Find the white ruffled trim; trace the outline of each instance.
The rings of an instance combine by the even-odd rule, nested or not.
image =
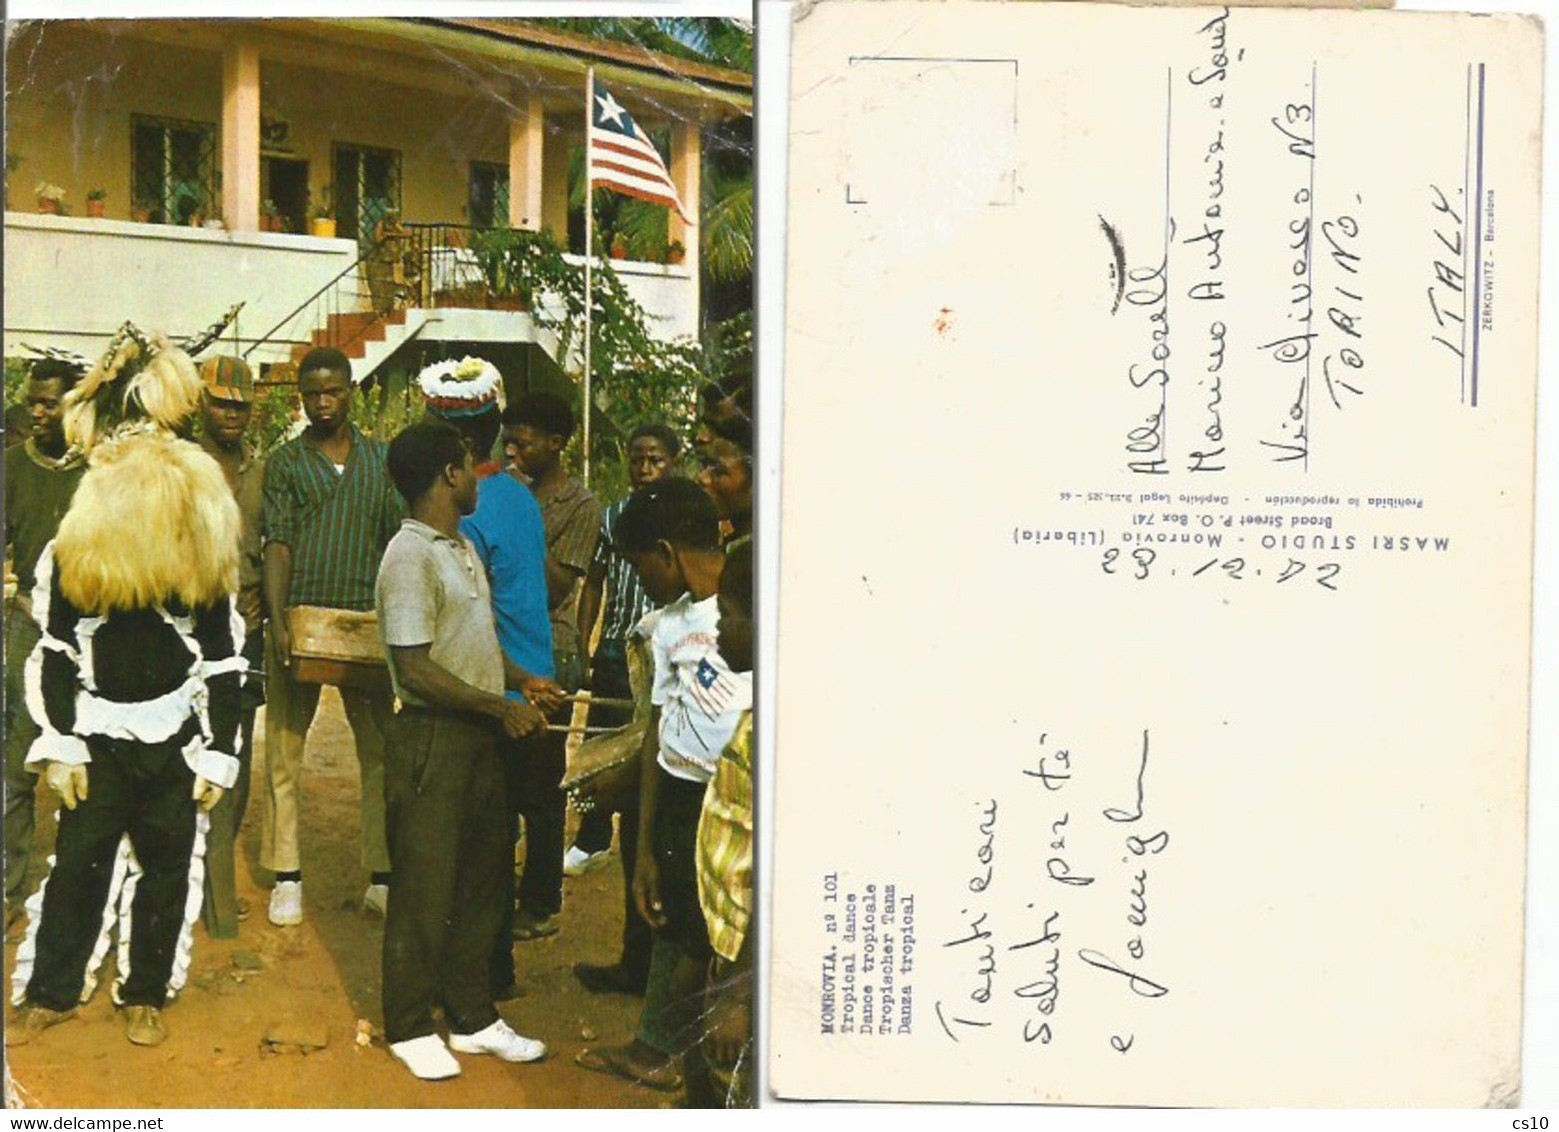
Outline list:
[[[91,763],[90,751],[85,741],[74,735],[62,735],[50,730],[42,733],[33,742],[25,761],[29,765],[51,762],[57,762],[73,765],[86,765]]]
[[[28,917],[28,925],[22,941],[18,948],[12,979],[11,1003],[19,1008],[25,1002],[25,992],[34,968],[37,948],[36,940],[41,921],[41,911],[46,887],[56,861],[55,855],[48,856],[46,873],[38,888],[23,904]]]
[[[76,731],[80,734],[153,743],[164,741],[174,736],[197,711],[197,706],[205,699],[205,684],[197,674],[172,691],[149,701],[122,702],[103,699],[84,688],[78,692],[76,700]]]
[[[72,661],[76,659],[68,647],[62,647],[58,642],[47,636],[45,627],[44,634],[24,661],[24,698],[28,711],[41,730],[48,732],[52,730],[48,718],[42,692],[42,663],[44,650],[50,648],[62,652]]]
[[[46,628],[51,604],[51,586],[54,569],[53,556],[54,541],[51,539],[44,547],[35,566],[35,582],[32,600],[32,615],[39,626]]]
[[[163,742],[178,733],[192,717],[200,728],[199,751],[185,750],[186,761],[194,772],[228,789],[237,778],[237,757],[207,748],[213,741],[207,680],[226,673],[246,674],[248,665],[242,653],[246,630],[235,600],[227,599],[233,654],[221,660],[207,660],[194,633],[193,616],[171,614],[163,607],[156,608],[161,619],[175,630],[192,657],[184,684],[150,701],[122,702],[98,697],[93,672],[93,639],[104,623],[103,617],[83,617],[77,622],[75,646],[48,635],[47,624],[53,567],[52,541],[40,555],[33,609],[44,635],[25,662],[25,702],[41,732],[26,760],[28,764],[57,761],[76,765],[90,763],[90,753],[81,736],[98,736],[149,743]],[[42,660],[44,648],[62,654],[75,664],[77,679],[74,735],[61,735],[50,726],[42,689]]]
[[[47,635],[40,636],[39,645],[44,648],[61,654],[74,663],[80,664],[80,652],[68,643]]]
[[[194,925],[201,913],[204,897],[205,864],[204,860],[209,827],[209,816],[207,812],[196,808],[196,835],[192,849],[183,925],[177,942],[173,966],[168,985],[168,998],[172,998],[185,986],[191,965]]]
[[[197,808],[195,834],[191,852],[183,919],[176,943],[173,962],[165,995],[170,1002],[186,984],[191,965],[194,923],[198,919],[203,904],[205,871],[204,859],[209,826],[209,815]],[[118,928],[117,975],[112,988],[113,1002],[122,1006],[121,989],[131,974],[131,945],[133,938],[133,901],[137,882],[144,872],[131,849],[129,856],[131,872],[125,883],[123,896],[118,905]]]
[[[123,835],[117,851],[101,921],[100,931],[85,968],[79,1002],[87,1003],[97,987],[97,972],[108,950],[113,927],[120,913],[121,897],[133,860],[128,835]],[[37,937],[41,923],[45,892],[57,861],[57,855],[50,855],[47,861],[47,872],[35,893],[24,902],[29,922],[24,938],[18,949],[12,980],[12,1005],[21,1006],[25,1001],[26,989],[34,970],[37,952]]]
[[[42,686],[42,669],[44,650],[60,652],[79,668],[79,658],[68,642],[60,641],[48,635],[48,619],[53,568],[52,540],[45,547],[38,560],[32,613],[42,632],[38,643],[24,661],[24,702],[40,733],[31,746],[25,760],[26,765],[55,761],[78,765],[90,763],[90,754],[84,742],[74,735],[61,735],[52,727],[44,701]]]
[[[201,666],[201,677],[207,679],[227,673],[237,672],[241,674],[246,672],[248,667],[247,660],[240,653],[222,660],[204,662]]]
[[[83,616],[78,621],[76,627],[76,637],[77,641],[74,657],[79,681],[82,687],[92,692],[96,692],[95,675],[95,654],[93,638],[98,629],[104,624],[104,618],[96,616]],[[52,640],[46,635],[43,640]]]
[[[134,879],[139,876],[139,866],[135,861],[128,834],[123,834],[116,852],[110,886],[105,903],[99,936],[94,946],[85,971],[80,1001],[85,1004],[95,992],[98,982],[98,971],[108,951],[114,926],[124,905],[122,898],[128,884],[132,899],[134,891]]]
[[[110,986],[111,999],[116,1007],[124,1005],[120,994],[122,984],[129,979],[131,967],[131,932],[133,924],[133,906],[138,884],[143,872],[132,846],[126,844],[128,871],[121,887],[120,898],[108,907],[106,914],[117,917],[116,975]]]
[[[226,790],[231,789],[236,781],[240,768],[239,759],[208,747],[203,736],[197,736],[183,748],[183,753],[186,763],[194,774]]]
[[[247,628],[243,617],[239,611],[236,597],[230,596],[227,600],[228,604],[230,624],[230,633],[232,638],[233,654],[235,658],[241,658],[244,647],[247,642]]]

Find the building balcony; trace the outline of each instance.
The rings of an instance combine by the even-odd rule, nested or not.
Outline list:
[[[204,329],[234,302],[246,304],[224,340],[242,353],[302,302],[354,264],[359,253],[354,241],[272,233],[245,233],[118,220],[94,219],[6,211],[4,355],[15,356],[21,342],[60,347],[96,358],[125,319],[180,339]],[[293,341],[275,341],[257,361],[284,360],[294,343],[307,341],[307,331]]]
[[[537,345],[564,368],[578,368],[579,357],[557,358],[557,338],[539,329],[528,312],[493,308],[482,296],[483,274],[474,252],[454,246],[430,250],[425,295],[380,318],[369,264],[361,261],[356,241],[277,233],[251,232],[6,211],[4,354],[14,357],[23,342],[61,347],[95,359],[124,319],[179,339],[197,333],[234,302],[246,304],[222,341],[225,348],[263,366],[296,362],[309,346],[338,345],[352,358],[355,379],[364,381],[409,343]],[[616,260],[611,263],[632,297],[652,316],[652,331],[662,338],[697,337],[697,286],[689,266]],[[568,255],[569,262],[582,267],[584,257]]]

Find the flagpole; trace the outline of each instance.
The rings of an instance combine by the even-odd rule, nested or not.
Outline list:
[[[584,198],[585,218],[585,295],[583,401],[583,482],[587,489],[590,483],[592,384],[593,232],[593,185],[591,177],[591,139],[594,109],[594,87],[593,66],[587,66],[586,133]]]

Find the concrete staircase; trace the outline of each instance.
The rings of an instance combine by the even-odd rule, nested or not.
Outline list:
[[[426,324],[430,311],[418,308],[402,308],[383,315],[372,312],[355,311],[329,315],[325,326],[314,329],[309,345],[294,345],[283,379],[295,379],[297,366],[312,348],[320,346],[336,346],[350,359],[354,384],[360,385],[404,344],[419,335]]]

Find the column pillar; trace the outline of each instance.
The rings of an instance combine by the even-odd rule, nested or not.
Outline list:
[[[542,189],[545,112],[540,98],[534,95],[525,95],[523,109],[510,118],[509,171],[510,184],[509,203],[509,223],[512,228],[539,231],[542,226]]]
[[[696,120],[680,122],[673,131],[670,170],[683,206],[695,222],[701,218],[701,173],[702,151],[701,123]],[[691,325],[696,336],[700,323],[700,231],[698,227],[688,225],[672,210],[669,217],[669,235],[671,240],[682,242],[685,248],[685,266],[690,276],[690,289]]]
[[[254,232],[260,229],[260,129],[261,109],[260,62],[258,49],[253,43],[230,43],[224,50],[223,74],[222,169],[222,209],[225,226],[232,231]]]

